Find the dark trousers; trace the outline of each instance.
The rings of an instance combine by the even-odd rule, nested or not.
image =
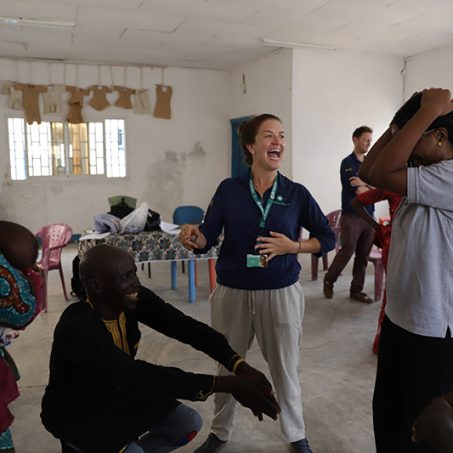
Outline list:
[[[342,214],[340,221],[340,226],[341,230],[340,235],[341,247],[334,259],[325,276],[325,280],[330,283],[335,283],[341,273],[355,252],[353,271],[353,279],[351,283],[350,292],[355,293],[361,292],[363,288],[365,279],[365,275],[369,254],[373,244],[374,230],[370,225],[358,216],[351,214]]]
[[[158,421],[148,426],[147,432],[138,440],[129,443],[123,453],[166,453],[171,452],[190,442],[196,435],[201,428],[202,424],[202,420],[197,411],[181,403],[169,414],[163,417]],[[62,449],[62,453],[86,453],[94,450],[92,449],[82,450],[61,440]],[[118,452],[117,448],[114,452]]]
[[[449,336],[445,338],[436,338],[417,335],[409,332],[392,323],[386,316],[383,322],[379,350],[377,372],[373,401],[373,415],[374,429],[377,453],[427,453],[432,452],[425,445],[411,443],[411,428],[415,420],[421,411],[432,399],[453,390],[453,339]]]
[[[53,410],[50,417],[48,413],[41,413],[43,423],[47,430],[73,450],[85,453],[117,453],[126,445],[134,441],[170,415],[182,404],[178,401],[173,399],[151,395],[146,395],[125,386],[114,392],[107,392],[96,399],[94,394],[91,402],[83,400],[85,404],[62,407],[61,410]],[[65,452],[71,450],[66,448]]]

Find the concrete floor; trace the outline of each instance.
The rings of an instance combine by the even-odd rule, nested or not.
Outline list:
[[[371,401],[374,382],[376,359],[371,350],[380,304],[365,305],[348,299],[351,270],[350,264],[336,283],[334,300],[326,300],[322,294],[322,274],[317,282],[310,282],[309,257],[304,257],[301,281],[305,291],[306,303],[300,373],[303,388],[304,408],[308,439],[315,453],[371,453],[375,451],[372,428]],[[39,420],[40,402],[48,377],[48,362],[54,327],[67,303],[63,297],[57,271],[49,274],[49,311],[36,319],[12,344],[9,349],[19,368],[22,377],[19,383],[21,395],[11,406],[15,419],[12,428],[17,453],[55,453],[60,451],[59,442],[44,430]],[[170,263],[152,264],[152,280],[140,271],[141,283],[151,288],[164,299],[195,318],[209,323],[207,264],[203,262],[199,267],[199,284],[196,304],[187,303],[187,278],[178,270],[178,290],[170,290]],[[166,365],[175,366],[194,372],[213,373],[216,365],[202,354],[143,326],[143,335],[139,350],[140,358]],[[241,407],[237,412],[233,438],[222,451],[226,453],[239,452],[286,452],[287,448],[281,436],[278,423],[268,420],[259,423],[249,411]],[[199,435],[192,443],[178,451],[191,452],[202,443],[208,434],[213,407],[212,398],[204,403],[188,403],[199,411],[204,420],[204,425]],[[71,262],[76,253],[76,248],[70,245],[63,253],[66,282],[69,286],[71,274]],[[266,372],[266,366],[255,341],[247,359],[251,364]],[[369,265],[365,289],[371,296],[373,287],[373,268]]]

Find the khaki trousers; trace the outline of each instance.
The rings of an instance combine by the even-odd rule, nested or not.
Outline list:
[[[282,432],[287,442],[292,442],[305,438],[305,428],[302,410],[302,397],[298,371],[304,309],[304,297],[301,285],[298,282],[286,288],[270,290],[243,290],[217,285],[210,297],[211,309],[212,327],[225,335],[232,348],[244,358],[256,337],[264,358],[268,364],[273,386],[282,411],[279,417]],[[211,430],[222,440],[229,440],[232,431],[236,401],[230,394],[216,393],[214,397],[215,413]],[[217,374],[222,375],[231,374],[221,365]]]

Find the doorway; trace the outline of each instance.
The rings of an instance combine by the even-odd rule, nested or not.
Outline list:
[[[239,175],[249,167],[243,162],[243,152],[240,145],[239,141],[238,128],[241,123],[248,120],[251,116],[246,116],[230,120],[231,128],[231,176],[235,177]]]

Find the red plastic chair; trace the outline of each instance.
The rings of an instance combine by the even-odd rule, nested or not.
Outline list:
[[[381,300],[384,278],[384,268],[382,258],[382,250],[375,246],[374,245],[367,260],[374,264],[374,302]]]
[[[58,269],[63,289],[65,300],[69,301],[66,289],[61,261],[62,248],[66,246],[70,242],[72,235],[72,228],[66,224],[62,223],[60,224],[51,224],[43,226],[36,235],[41,239],[42,247],[42,253],[40,261],[38,263],[42,269],[43,283],[43,291],[44,311],[47,311],[47,280],[48,272],[52,270]]]
[[[330,226],[336,237],[335,252],[337,253],[340,247],[340,235],[341,227],[340,229],[341,210],[334,210],[326,215]],[[312,282],[318,279],[319,256],[312,254],[311,259],[311,266]],[[325,272],[328,268],[328,254],[322,254],[323,265],[323,269]]]

